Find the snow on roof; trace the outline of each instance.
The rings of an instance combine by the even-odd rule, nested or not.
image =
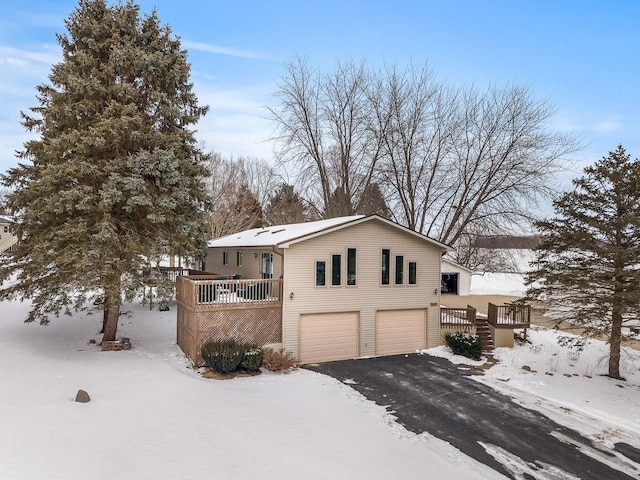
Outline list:
[[[15,220],[11,217],[6,215],[0,215],[0,223],[13,223],[14,221]]]
[[[445,255],[442,259],[442,264],[446,263],[452,266],[465,270],[469,272],[472,272],[472,270],[452,260]]]
[[[208,241],[208,247],[260,247],[273,246],[335,227],[363,218],[365,215],[356,215],[354,216],[340,217],[311,222],[274,226],[247,230]]]

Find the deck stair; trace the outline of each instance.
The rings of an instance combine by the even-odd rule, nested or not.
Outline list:
[[[487,319],[484,315],[476,315],[476,334],[480,337],[482,344],[483,352],[492,352],[494,349],[494,345],[493,340]]]

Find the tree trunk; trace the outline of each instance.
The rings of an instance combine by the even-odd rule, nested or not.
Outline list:
[[[103,319],[102,328],[100,332],[100,333],[104,333],[107,323],[108,315],[108,311],[105,306],[103,309]]]
[[[106,321],[104,325],[103,337],[102,341],[115,341],[118,323],[119,320],[120,306],[119,302],[115,302],[109,301],[105,306],[105,319]]]
[[[623,379],[620,375],[620,356],[621,338],[622,316],[618,309],[614,306],[613,310],[610,340],[609,371],[609,377],[616,379]]]

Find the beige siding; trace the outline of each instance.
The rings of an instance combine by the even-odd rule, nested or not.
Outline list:
[[[207,248],[205,260],[205,270],[222,276],[226,276],[230,277],[236,274],[241,275],[243,279],[252,279],[261,278],[262,253],[273,253],[274,279],[280,278],[282,271],[282,257],[279,253],[274,253],[271,248],[226,248],[218,247],[216,248]],[[236,251],[242,251],[242,266],[237,266]],[[228,265],[223,265],[223,251],[228,251]]]
[[[416,310],[402,310],[378,311],[376,318],[376,355],[390,355],[406,353],[412,353],[426,347],[426,326],[427,312],[423,309]]]
[[[299,351],[299,359],[301,363],[311,363],[336,360],[350,359],[358,357],[358,313],[353,311],[348,313],[318,314],[308,314],[300,316]]]
[[[427,322],[427,347],[437,346],[439,337],[439,326],[438,309],[439,302],[441,249],[437,246],[379,221],[372,220],[295,244],[285,250],[283,322],[283,346],[297,357],[299,353],[299,326],[301,314],[359,311],[360,335],[359,356],[375,356],[375,333],[376,311],[381,310],[412,309],[428,309]],[[357,248],[356,286],[346,286],[346,262],[347,248]],[[381,286],[381,251],[385,247],[392,251],[390,285]],[[331,254],[342,254],[342,286],[331,286]],[[327,265],[327,287],[315,287],[315,260],[324,260]],[[405,284],[400,286],[394,285],[395,255],[404,256]],[[408,285],[408,262],[417,262],[417,285]]]
[[[497,329],[490,325],[489,327],[491,332],[493,342],[495,347],[506,347],[513,348],[514,344],[514,338],[513,333],[514,333],[513,329]]]

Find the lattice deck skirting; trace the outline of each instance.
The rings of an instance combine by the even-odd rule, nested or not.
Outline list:
[[[260,345],[272,343],[282,343],[282,314],[281,307],[263,307],[219,309],[204,311],[194,311],[183,305],[178,305],[178,316],[177,329],[178,345],[193,362],[197,366],[202,366],[203,362],[199,354],[200,349],[206,342],[233,338],[240,342],[253,343]]]

